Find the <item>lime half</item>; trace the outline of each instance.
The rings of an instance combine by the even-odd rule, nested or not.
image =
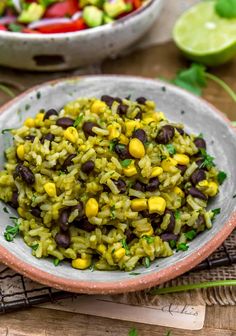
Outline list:
[[[209,66],[215,66],[226,62],[233,58],[236,54],[236,19],[226,19],[219,16],[215,10],[215,1],[205,1],[207,2],[202,2],[194,6],[185,12],[178,20],[174,28],[173,35],[174,41],[182,52],[189,58],[193,60]]]

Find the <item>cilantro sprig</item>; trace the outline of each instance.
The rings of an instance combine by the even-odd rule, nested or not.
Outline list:
[[[227,178],[227,174],[223,171],[220,171],[217,176],[217,179],[220,185],[223,184],[224,180]]]
[[[10,219],[12,219],[14,226],[8,225],[5,230],[4,235],[5,240],[9,242],[12,242],[19,232],[19,219],[15,217],[10,217]]]
[[[130,255],[129,245],[128,247],[127,243],[125,239],[122,239],[121,244],[122,242],[122,247],[125,249],[126,253],[126,255]]]
[[[191,230],[185,233],[185,235],[186,239],[190,241],[194,239],[195,238],[197,234],[195,230]]]
[[[204,160],[200,167],[200,168],[205,167],[209,169],[215,166],[214,159],[215,161],[215,158],[211,156],[208,154],[207,154],[206,150],[201,148],[200,151],[202,156]]]
[[[173,144],[168,144],[167,143],[166,148],[170,155],[174,155],[176,152],[176,150]]]
[[[189,247],[187,244],[188,243],[178,243],[177,246],[177,250],[176,248],[177,252],[180,251],[187,251]]]

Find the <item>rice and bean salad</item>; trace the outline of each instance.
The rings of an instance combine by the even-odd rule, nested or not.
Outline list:
[[[214,158],[207,154],[205,141],[202,135],[196,136],[186,132],[183,125],[168,121],[163,113],[157,110],[154,102],[140,96],[134,101],[105,95],[100,98],[80,98],[67,104],[60,110],[39,111],[35,118],[27,118],[22,127],[12,130],[13,145],[5,151],[6,161],[4,170],[0,172],[0,199],[17,210],[19,216],[14,226],[7,226],[4,237],[10,242],[19,231],[25,242],[32,249],[32,253],[36,258],[53,257],[55,265],[64,260],[70,261],[73,268],[80,269],[114,270],[118,269],[129,271],[142,264],[148,267],[153,259],[170,256],[176,251],[188,249],[190,241],[201,232],[212,227],[213,218],[220,210],[206,210],[209,199],[217,195],[219,186],[227,175],[215,167]]]

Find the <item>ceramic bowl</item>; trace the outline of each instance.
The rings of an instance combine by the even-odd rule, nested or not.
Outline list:
[[[180,251],[168,258],[158,259],[151,264],[150,268],[139,267],[134,271],[141,274],[134,276],[131,272],[115,271],[94,271],[88,270],[82,271],[74,269],[65,262],[55,268],[51,259],[37,259],[31,255],[31,249],[25,245],[21,237],[17,237],[14,241],[9,243],[4,239],[3,234],[6,226],[12,223],[8,217],[15,215],[12,209],[10,215],[3,211],[4,203],[0,207],[0,261],[24,275],[46,285],[69,291],[85,293],[118,293],[139,290],[162,283],[188,271],[207,257],[222,243],[236,226],[236,204],[234,198],[236,183],[235,161],[236,147],[236,133],[228,120],[212,106],[200,99],[178,88],[159,81],[123,76],[90,76],[78,78],[63,79],[41,85],[22,94],[0,109],[0,129],[18,127],[26,117],[35,116],[39,110],[53,108],[60,109],[66,103],[79,97],[89,97],[94,96],[99,97],[104,94],[125,97],[130,94],[132,99],[143,96],[155,101],[159,109],[164,112],[170,121],[183,122],[186,126],[187,131],[198,134],[202,132],[207,142],[209,153],[216,157],[216,162],[221,169],[227,172],[228,178],[221,188],[219,195],[211,201],[210,208],[221,208],[221,213],[217,216],[212,229],[204,232],[191,242],[188,251],[184,252]],[[1,135],[0,144],[0,170],[4,167],[4,148],[9,140],[6,135]]]
[[[20,69],[42,71],[57,71],[69,69],[90,64],[96,63],[109,56],[115,56],[122,50],[133,44],[147,32],[154,22],[160,13],[165,0],[149,0],[143,7],[127,16],[113,23],[99,27],[78,32],[59,34],[28,34],[0,31],[0,64],[4,66]]]

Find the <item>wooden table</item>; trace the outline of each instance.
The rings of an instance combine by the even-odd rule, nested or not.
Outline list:
[[[130,328],[137,328],[139,336],[164,336],[168,333],[168,328],[128,322],[107,319],[72,313],[55,311],[46,309],[33,308],[28,310],[11,313],[0,316],[0,336],[49,336],[53,335],[62,336],[127,336]],[[187,65],[186,61],[180,56],[174,45],[170,42],[163,45],[157,46],[143,51],[135,52],[131,55],[117,60],[106,61],[102,66],[102,73],[128,74],[155,78],[157,77],[172,78],[177,70]],[[176,329],[171,329],[171,336],[236,336],[236,307],[225,307],[213,306],[207,308],[206,320],[204,328],[200,331],[187,331]],[[224,93],[220,87],[210,81],[208,86],[204,91],[204,97],[228,115],[232,120],[236,120],[235,109],[235,103]],[[12,81],[19,83],[25,87],[60,76],[60,74],[41,74],[25,73],[3,69],[0,69],[0,80]],[[211,71],[224,79],[236,92],[236,61]],[[4,95],[0,93],[0,101],[2,102],[8,98]]]

